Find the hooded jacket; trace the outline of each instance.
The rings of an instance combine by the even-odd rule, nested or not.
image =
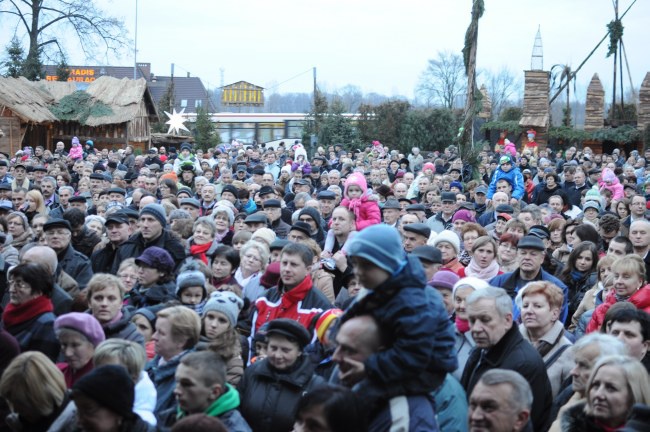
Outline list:
[[[512,197],[518,200],[522,199],[525,191],[524,186],[524,181],[523,176],[519,168],[513,166],[510,171],[506,172],[499,167],[495,170],[488,188],[487,198],[491,200],[496,190],[496,185],[498,181],[503,179],[509,182],[512,187]]]
[[[624,196],[624,187],[620,182],[618,178],[609,168],[604,168],[601,177],[598,182],[599,188],[600,190],[607,189],[611,191],[613,195],[611,200],[621,200]],[[610,186],[605,182],[611,182]]]
[[[372,200],[368,190],[366,181],[363,175],[358,172],[353,172],[345,182],[344,197],[341,202],[341,206],[346,207],[354,213],[356,218],[356,228],[359,231],[367,227],[381,222],[381,212],[376,201]],[[348,190],[351,185],[358,186],[362,191],[361,197],[352,200],[348,198]]]
[[[395,396],[427,394],[439,387],[447,374],[453,372],[457,367],[457,358],[454,350],[455,340],[453,329],[443,305],[441,296],[435,289],[426,286],[424,271],[418,259],[408,255],[406,265],[401,268],[385,282],[351,305],[339,321],[343,323],[353,317],[369,314],[374,317],[385,332],[384,336],[388,349],[371,355],[364,363],[369,386],[375,390],[380,387],[381,397],[387,400]]]
[[[614,290],[612,290],[607,296],[604,302],[594,310],[591,320],[587,327],[587,333],[591,333],[600,329],[605,317],[605,315],[611,306],[617,302]],[[650,313],[650,285],[646,285],[641,288],[632,295],[627,301],[632,304],[638,309],[644,310],[646,312]]]

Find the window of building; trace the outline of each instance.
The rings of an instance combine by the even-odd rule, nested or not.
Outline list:
[[[203,107],[202,106],[202,102],[204,101],[200,100],[196,100],[195,103],[195,108]]]
[[[187,99],[182,99],[181,102],[181,108],[186,108],[188,104],[188,103]]]

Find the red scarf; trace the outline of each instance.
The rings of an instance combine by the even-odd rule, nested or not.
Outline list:
[[[465,333],[470,330],[470,328],[469,321],[467,320],[462,319],[457,316],[455,319],[455,324],[458,331],[464,334]]]
[[[53,306],[51,300],[42,295],[17,306],[11,303],[8,304],[3,314],[2,318],[5,326],[14,326],[30,320],[44,313],[51,312],[53,311]]]
[[[212,242],[207,242],[206,244],[200,245],[192,244],[190,247],[190,254],[195,257],[197,257],[203,261],[206,265],[208,264],[208,260],[206,254],[206,253],[210,248],[212,244]]]

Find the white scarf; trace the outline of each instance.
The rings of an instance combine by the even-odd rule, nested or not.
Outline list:
[[[498,274],[499,270],[499,265],[496,259],[493,259],[489,266],[485,268],[481,268],[476,262],[473,257],[465,269],[465,275],[468,276],[476,277],[480,279],[486,280],[490,279]]]

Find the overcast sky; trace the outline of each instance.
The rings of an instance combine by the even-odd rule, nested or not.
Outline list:
[[[359,86],[364,91],[413,97],[416,84],[429,59],[436,57],[439,50],[461,51],[470,17],[472,0],[310,0],[249,0],[227,1],[193,0],[138,0],[138,61],[151,63],[154,74],[169,75],[171,63],[176,63],[176,75],[192,74],[201,77],[206,85],[216,88],[221,82],[219,69],[223,68],[225,85],[242,79],[266,87],[280,83],[317,66],[319,84],[328,91],[350,84]],[[612,0],[485,0],[486,10],[479,26],[478,68],[496,70],[505,65],[523,77],[523,70],[530,68],[532,48],[537,28],[541,26],[545,70],[558,63],[571,65],[575,69],[606,33],[606,25],[613,17]],[[623,21],[625,27],[624,40],[634,85],[638,88],[650,66],[650,0],[638,0]],[[581,96],[595,71],[599,74],[607,92],[611,90],[612,60],[605,58],[608,44],[606,40],[577,76]],[[135,24],[135,0],[96,0],[110,14],[123,18],[133,39]],[[275,88],[279,92],[311,92],[313,75],[309,72]],[[106,63],[113,65],[133,65],[133,52],[125,51],[120,59],[109,58]],[[0,40],[5,46],[12,30],[0,24]],[[70,52],[70,64],[85,64],[86,60],[77,52]],[[620,0],[621,12],[631,4],[632,0]]]

